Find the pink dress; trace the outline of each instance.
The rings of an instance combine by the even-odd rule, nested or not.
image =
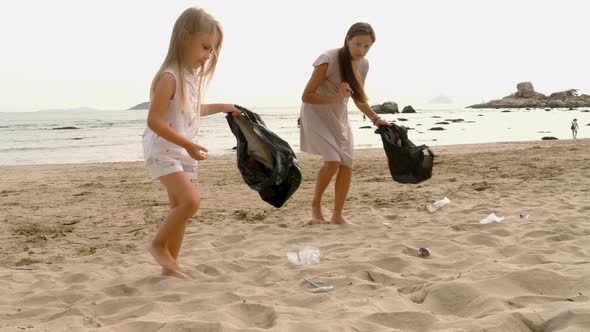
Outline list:
[[[325,161],[337,161],[346,166],[352,168],[354,144],[353,133],[348,118],[348,110],[347,105],[349,97],[337,104],[315,104],[303,103],[300,113],[301,120],[300,129],[300,142],[301,150],[308,153],[322,156]],[[343,82],[340,71],[338,53],[339,49],[333,49],[322,54],[312,65],[317,66],[327,62],[328,68],[326,76],[317,89],[316,93],[323,96],[333,96],[338,95],[339,86]],[[359,72],[364,80],[369,68],[368,61],[363,58],[359,63]]]

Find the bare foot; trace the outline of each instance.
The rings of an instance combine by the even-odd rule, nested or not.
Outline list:
[[[316,225],[321,224],[326,221],[324,221],[311,219],[311,221],[310,219],[307,223],[307,225]]]
[[[340,217],[334,216],[332,216],[331,221],[331,223],[341,225],[356,225],[350,222],[349,222],[341,216]]]
[[[312,220],[308,223],[311,225],[316,224],[320,224],[324,222],[326,222],[326,220],[323,215],[321,209],[321,204],[317,205],[312,204]]]
[[[148,248],[148,251],[163,268],[170,270],[177,270],[178,268],[177,264],[173,257],[170,254],[168,250],[164,247],[156,246],[152,242]]]
[[[191,279],[193,278],[188,275],[177,269],[173,270],[162,267],[162,275],[165,276],[170,276],[186,280],[193,280]]]

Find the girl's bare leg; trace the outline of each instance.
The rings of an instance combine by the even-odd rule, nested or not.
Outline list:
[[[171,206],[176,203],[175,207],[171,209],[166,218],[152,242],[148,250],[156,260],[163,268],[167,275],[171,275],[182,278],[190,279],[190,277],[179,271],[176,261],[182,242],[187,221],[198,209],[200,205],[200,196],[192,184],[187,175],[183,172],[179,172],[160,177],[160,181],[164,184],[169,194],[173,199],[171,202]]]
[[[311,223],[315,223],[318,224],[326,221],[324,217],[322,212],[321,205],[322,197],[326,189],[334,175],[337,171],[340,163],[332,161],[324,161],[324,164],[321,168],[319,172],[317,177],[314,195],[312,202],[312,219]]]
[[[344,165],[340,165],[336,179],[335,188],[335,194],[334,211],[331,220],[332,223],[339,224],[350,224],[343,218],[343,210],[344,206],[349,190],[351,182],[352,174],[352,169]]]

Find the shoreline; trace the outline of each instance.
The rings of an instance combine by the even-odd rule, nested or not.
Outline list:
[[[456,148],[465,148],[470,149],[476,147],[488,148],[493,146],[500,147],[508,147],[522,145],[524,146],[537,143],[541,144],[545,144],[545,142],[573,142],[571,143],[579,141],[590,141],[590,138],[580,138],[578,139],[567,139],[549,140],[545,141],[541,140],[529,141],[503,141],[497,142],[475,143],[440,145],[428,145],[435,150],[441,149],[444,151],[449,150],[453,150]],[[9,167],[21,167],[44,166],[54,166],[95,165],[114,164],[137,163],[143,163],[143,160],[136,160],[134,161],[117,161],[95,162],[74,162],[70,163],[24,164],[0,165],[0,168]],[[210,155],[209,159],[214,158],[222,158],[235,157],[235,149],[230,152]],[[382,147],[361,147],[359,148],[355,148],[355,152],[362,151],[373,151],[371,150],[383,151]],[[299,151],[297,155],[307,153]]]

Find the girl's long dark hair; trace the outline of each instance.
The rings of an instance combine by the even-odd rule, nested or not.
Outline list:
[[[356,36],[361,35],[369,35],[374,43],[376,39],[374,29],[367,23],[358,22],[352,25],[348,31],[344,41],[344,45],[339,51],[340,70],[343,81],[349,84],[353,92],[351,97],[357,102],[364,103],[368,101],[368,99],[363,88],[354,73],[353,67],[351,62],[352,58],[347,42]]]

